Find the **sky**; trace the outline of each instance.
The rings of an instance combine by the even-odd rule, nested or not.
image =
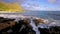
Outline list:
[[[20,4],[23,8],[23,9],[27,10],[31,10],[36,11],[34,10],[43,11],[60,11],[60,0],[0,0],[1,1],[8,3],[16,2]]]

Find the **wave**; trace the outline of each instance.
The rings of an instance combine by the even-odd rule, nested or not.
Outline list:
[[[8,18],[12,19],[16,19],[17,21],[21,18],[22,19],[27,18],[31,19],[31,17],[33,17],[35,19],[44,19],[39,17],[32,16],[28,16],[20,15],[21,14],[17,15],[12,15],[4,14],[0,14],[0,17]],[[48,22],[48,24],[46,25],[51,26],[60,26],[60,20],[54,20],[53,18],[47,17],[49,18],[45,19],[44,20]]]

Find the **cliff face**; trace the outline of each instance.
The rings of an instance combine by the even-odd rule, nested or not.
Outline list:
[[[0,11],[5,12],[23,12],[23,10],[21,6],[17,3],[8,3],[0,2]]]

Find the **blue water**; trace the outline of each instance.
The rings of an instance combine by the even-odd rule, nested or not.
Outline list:
[[[23,15],[34,16],[40,17],[43,18],[52,18],[58,20],[60,20],[60,11],[27,11],[23,13]]]
[[[56,20],[60,20],[60,11],[27,11],[23,13],[17,13],[17,15],[20,14],[29,16],[33,16],[40,17],[46,19],[52,18]],[[8,12],[7,14],[9,14]],[[14,14],[15,14],[15,13],[14,12]]]

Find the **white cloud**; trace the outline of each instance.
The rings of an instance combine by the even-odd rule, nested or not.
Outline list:
[[[33,6],[27,5],[23,8],[26,10],[35,10],[33,11],[37,10],[42,11],[40,10],[45,11],[60,11],[60,8],[53,7],[52,9],[52,7],[48,7],[47,5],[47,7],[41,6]]]
[[[40,6],[42,5],[38,2],[34,1],[27,1],[26,3],[22,4],[22,7],[26,10],[35,10],[33,11],[38,10],[49,11],[60,11],[60,8],[56,8],[57,6],[54,7],[52,4],[52,7],[50,6],[51,7],[47,6]],[[55,0],[48,0],[49,3],[55,3],[57,1]]]
[[[48,0],[49,3],[55,3],[57,1],[55,0]]]

